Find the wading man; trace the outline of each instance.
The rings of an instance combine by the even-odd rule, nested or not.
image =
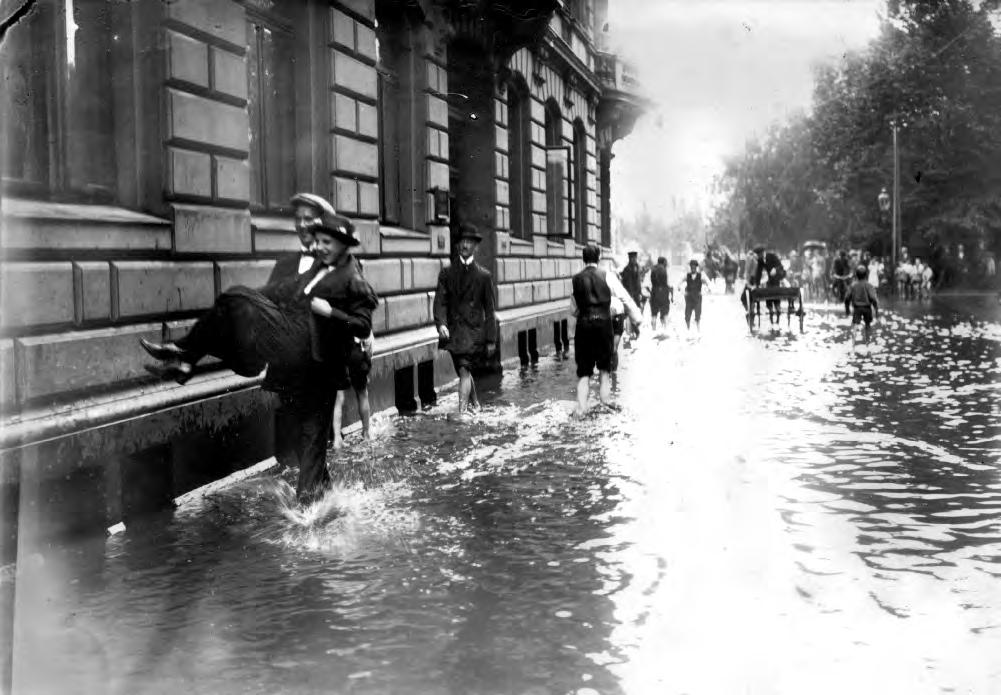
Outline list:
[[[666,327],[666,322],[670,309],[670,305],[673,298],[673,291],[668,282],[667,261],[666,257],[661,256],[650,272],[650,285],[651,329],[656,331],[658,324],[662,328]]]
[[[280,374],[280,383],[272,384],[293,411],[299,428],[296,452],[299,463],[297,495],[301,502],[310,502],[322,493],[330,481],[325,455],[336,391],[347,387],[347,359],[353,337],[366,337],[371,331],[371,314],[378,301],[374,292],[360,274],[349,248],[357,244],[352,223],[346,218],[325,211],[315,227],[317,262],[309,273],[277,282],[258,290],[237,286],[225,291],[182,339],[161,346],[141,339],[142,348],[161,363],[146,368],[163,379],[172,379],[183,384],[189,379],[198,360],[212,354],[240,376],[254,377],[266,366]]]
[[[685,302],[685,318],[686,328],[690,329],[691,320],[694,313],[696,328],[700,329],[702,306],[702,297],[704,292],[708,291],[709,285],[708,277],[699,269],[699,261],[692,259],[690,263],[690,271],[685,275],[682,286]]]
[[[316,261],[314,253],[314,227],[323,213],[335,214],[333,207],[322,197],[309,193],[298,193],[291,198],[295,228],[300,244],[300,250],[283,254],[278,258],[267,281],[271,285],[306,275],[313,267]],[[274,364],[268,368],[262,388],[277,393],[279,402],[274,414],[275,457],[282,467],[299,467],[297,453],[299,436],[299,421],[293,406],[289,401],[290,395],[281,385],[288,380]]]
[[[644,305],[642,282],[642,273],[637,259],[638,255],[638,251],[631,251],[627,253],[628,261],[626,265],[620,273],[621,283],[632,299],[635,304],[642,310]],[[633,337],[637,337],[639,333],[639,324],[634,322],[630,332]]]
[[[450,352],[459,381],[459,402],[457,418],[464,418],[468,406],[479,407],[474,380],[474,373],[486,366],[486,362],[496,354],[497,332],[494,293],[491,274],[474,260],[474,252],[482,239],[474,225],[462,224],[458,240],[458,259],[442,270],[439,275],[434,303],[434,319],[439,337],[439,347]]]
[[[613,294],[604,272],[599,269],[597,264],[600,259],[600,248],[590,243],[584,249],[582,255],[585,268],[572,277],[572,289],[571,304],[576,316],[576,323],[574,340],[577,381],[577,403],[574,413],[578,418],[586,414],[591,378],[596,367],[599,373],[599,399],[602,404],[608,404],[610,396],[610,376],[614,351],[611,306]]]

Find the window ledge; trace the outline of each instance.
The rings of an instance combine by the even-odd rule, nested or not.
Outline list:
[[[429,233],[404,228],[387,226],[379,226],[380,236],[387,238],[412,239],[429,239]]]
[[[288,232],[295,233],[295,220],[289,217],[266,215],[252,215],[251,223],[253,228],[263,231]]]
[[[511,237],[510,242],[512,247],[519,247],[527,249],[534,249],[534,242],[529,240],[520,239],[520,238]]]
[[[29,220],[61,221],[81,223],[121,224],[126,225],[130,224],[170,226],[170,221],[165,219],[116,206],[61,203],[27,199],[5,197],[2,204],[2,217]]]

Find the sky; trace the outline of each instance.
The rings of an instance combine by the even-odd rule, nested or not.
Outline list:
[[[838,60],[845,52],[861,49],[877,35],[885,0],[609,0],[609,32],[615,52],[634,63],[646,95],[656,103],[653,110],[638,121],[633,133],[614,145],[612,168],[612,214],[628,218],[645,208],[656,217],[669,221],[689,209],[708,213],[711,207],[709,188],[715,174],[722,172],[724,157],[742,152],[746,140],[764,132],[770,124],[809,109],[813,85],[813,66]]]

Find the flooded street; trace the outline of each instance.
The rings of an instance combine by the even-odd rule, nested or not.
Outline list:
[[[880,317],[872,346],[855,350],[835,305],[810,306],[804,334],[795,327],[749,335],[736,296],[707,296],[701,336],[687,336],[676,304],[665,336],[646,333],[622,354],[615,396],[622,412],[597,409],[581,422],[570,419],[575,380],[573,360],[544,357],[536,368],[507,371],[501,388],[471,423],[450,422],[454,394],[427,413],[383,421],[371,446],[352,441],[335,476],[340,482],[308,519],[289,510],[290,487],[279,474],[260,475],[184,503],[172,515],[112,536],[67,540],[22,557],[18,568],[14,687],[19,693],[156,693],[683,694],[789,693],[1001,693],[1001,323],[993,297],[903,304]]]

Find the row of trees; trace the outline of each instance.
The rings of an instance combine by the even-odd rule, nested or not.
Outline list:
[[[630,219],[618,218],[614,220],[614,227],[617,231],[618,241],[617,246],[621,252],[636,250],[643,256],[648,256],[654,260],[660,256],[666,256],[671,263],[678,258],[684,258],[684,262],[688,261],[686,256],[694,251],[703,251],[706,245],[708,229],[701,212],[687,212],[669,222],[653,217],[645,209]]]
[[[876,201],[882,187],[892,192],[893,169],[892,124],[897,123],[899,135],[901,230],[905,245],[928,248],[962,243],[973,249],[981,241],[997,252],[1001,228],[1001,42],[993,25],[998,1],[973,3],[969,0],[890,0],[880,34],[867,49],[817,69],[811,113],[797,115],[748,145],[743,153],[729,161],[717,184],[725,202],[715,210],[710,235],[721,243],[743,247],[754,241],[788,249],[807,239],[824,239],[835,245],[868,248],[879,255],[890,251],[890,215],[881,211]]]

